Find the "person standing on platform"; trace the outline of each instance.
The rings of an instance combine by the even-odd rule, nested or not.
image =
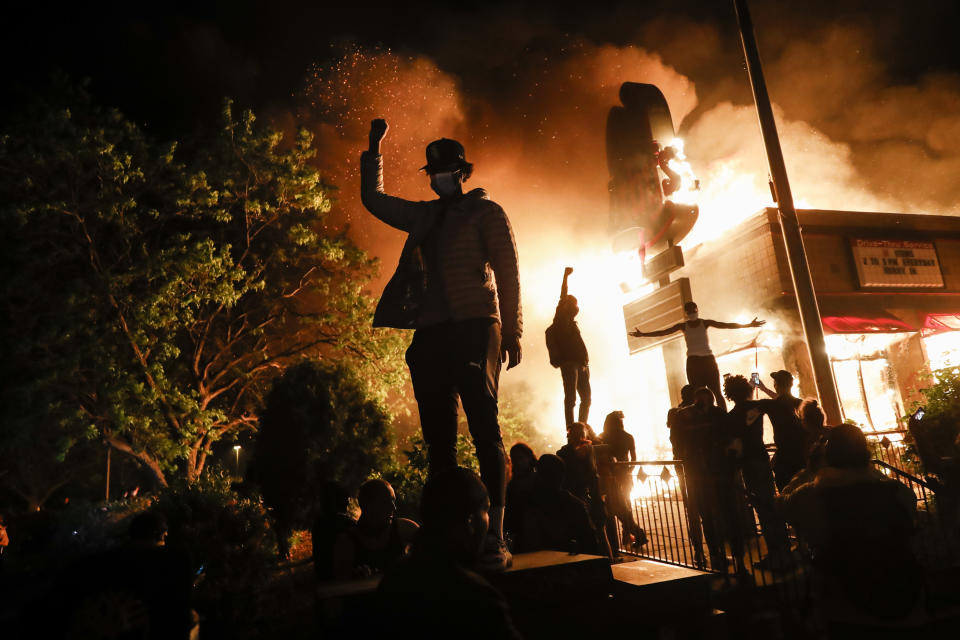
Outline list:
[[[695,387],[705,386],[712,391],[719,407],[725,411],[726,407],[722,394],[719,370],[713,353],[710,347],[707,332],[707,328],[736,329],[764,326],[765,321],[755,318],[750,322],[745,324],[724,322],[699,318],[697,303],[691,301],[684,304],[685,321],[661,330],[646,332],[636,329],[629,334],[635,337],[654,337],[670,335],[676,332],[683,332],[687,351],[686,370],[687,382]]]
[[[591,398],[591,391],[588,362],[588,352],[575,319],[579,311],[577,300],[574,296],[568,294],[568,279],[573,271],[573,267],[565,267],[559,301],[557,305],[553,322],[546,330],[546,342],[551,365],[561,371],[564,393],[564,405],[566,424],[568,428],[574,423],[574,407],[579,394],[580,404],[576,421],[587,424]]]
[[[458,141],[442,138],[427,145],[425,170],[438,200],[413,202],[385,194],[383,183],[383,163],[379,148],[389,126],[381,118],[371,122],[369,148],[361,157],[361,201],[378,219],[408,234],[395,272],[385,288],[374,315],[373,326],[416,330],[406,356],[428,452],[429,475],[457,468],[456,450],[458,399],[463,406],[475,446],[481,476],[490,498],[489,530],[482,565],[489,570],[505,570],[513,560],[502,535],[506,474],[505,453],[498,421],[498,388],[501,365],[506,362],[508,371],[521,361],[522,316],[517,251],[510,223],[503,209],[478,188],[464,194],[462,184],[472,175],[473,165],[465,160],[464,148]]]

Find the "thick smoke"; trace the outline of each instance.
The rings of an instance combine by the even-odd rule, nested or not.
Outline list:
[[[605,119],[623,81],[640,81],[659,85],[670,104],[676,129],[686,141],[686,152],[702,184],[701,221],[687,245],[710,239],[770,202],[766,161],[745,74],[735,44],[708,25],[673,25],[672,29],[644,30],[637,39],[649,47],[597,45],[580,38],[553,37],[490,53],[495,63],[473,66],[459,58],[451,71],[431,57],[357,48],[346,52],[335,64],[312,70],[304,91],[301,113],[318,132],[324,171],[340,189],[338,214],[361,244],[384,261],[380,288],[396,262],[404,236],[375,220],[360,207],[358,166],[370,119],[383,116],[392,126],[384,147],[387,191],[412,199],[433,198],[420,168],[426,143],[441,136],[462,139],[476,171],[468,186],[484,186],[510,215],[519,244],[526,330],[524,364],[503,377],[508,389],[513,375],[532,385],[545,412],[538,425],[561,440],[560,375],[549,367],[541,333],[551,321],[564,265],[573,265],[572,292],[580,298],[580,324],[590,349],[595,395],[591,422],[598,424],[609,410],[626,409],[628,426],[648,450],[666,443],[662,420],[666,407],[662,363],[657,356],[628,360],[616,272],[606,236],[608,201],[604,140]],[[950,178],[960,163],[959,78],[932,74],[909,86],[894,86],[864,30],[847,26],[832,26],[777,47],[766,68],[795,199],[799,207],[858,210],[956,213],[959,186]],[[681,48],[675,40],[685,33],[688,45]],[[673,58],[689,75],[670,64]]]

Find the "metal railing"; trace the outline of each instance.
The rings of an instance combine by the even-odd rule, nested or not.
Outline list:
[[[678,460],[647,460],[628,463],[614,463],[613,474],[628,468],[634,480],[629,502],[633,519],[645,532],[648,541],[642,547],[631,544],[631,536],[624,537],[622,518],[612,518],[608,532],[613,546],[623,555],[641,557],[711,572],[726,580],[773,597],[777,606],[803,611],[811,602],[810,553],[788,524],[789,556],[784,563],[765,561],[768,550],[752,496],[748,494],[739,478],[734,484],[735,501],[727,507],[737,515],[726,519],[727,528],[722,537],[723,553],[711,556],[703,530],[704,510],[690,509],[689,494],[683,463]],[[920,462],[904,441],[878,434],[874,437],[867,433],[873,448],[873,463],[879,471],[911,488],[917,500],[917,526],[913,545],[919,562],[930,572],[960,566],[960,533],[951,519],[940,513],[935,487],[925,476]]]
[[[615,528],[620,553],[698,569],[716,574],[737,585],[775,591],[777,600],[788,600],[795,603],[805,601],[808,595],[807,575],[809,566],[807,550],[792,534],[788,539],[792,552],[767,560],[767,546],[758,517],[750,506],[751,500],[740,482],[734,483],[732,501],[726,501],[727,514],[719,514],[713,505],[705,509],[690,508],[689,490],[682,462],[677,460],[654,460],[629,463],[615,463],[615,467],[629,467],[635,480],[631,500],[633,517],[646,534],[648,542],[640,547],[624,544],[622,524],[618,522]],[[722,551],[711,554],[708,540],[711,536],[721,540]],[[704,532],[709,528],[708,519],[712,519],[712,532]]]

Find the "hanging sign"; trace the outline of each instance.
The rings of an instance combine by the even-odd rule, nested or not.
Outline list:
[[[929,242],[852,239],[851,245],[860,285],[866,287],[933,288],[944,286],[941,270],[934,243]]]

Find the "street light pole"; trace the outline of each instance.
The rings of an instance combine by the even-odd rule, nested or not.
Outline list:
[[[105,484],[105,502],[109,502],[110,498],[110,485],[111,463],[111,453],[112,447],[107,444],[106,461]]]
[[[843,421],[832,368],[826,350],[823,328],[804,246],[765,80],[752,22],[746,0],[734,0],[741,39],[774,189],[781,227],[801,322],[813,370],[816,387],[828,424],[839,424]]]

